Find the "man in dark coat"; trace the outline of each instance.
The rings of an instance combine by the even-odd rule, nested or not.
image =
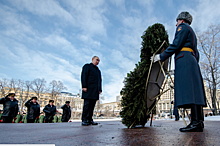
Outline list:
[[[173,109],[173,114],[175,117],[175,121],[179,121],[179,114],[178,109],[179,108],[175,107]]]
[[[18,112],[18,101],[19,100],[15,99],[15,93],[10,93],[5,97],[0,99],[0,104],[3,104],[3,111],[2,118],[4,123],[12,123],[13,119],[17,116]]]
[[[195,34],[193,30],[190,26],[192,20],[192,16],[187,12],[182,12],[178,15],[177,20],[175,37],[173,42],[165,51],[160,54],[157,54],[154,59],[154,62],[159,61],[159,60],[164,61],[175,53],[175,84],[174,82],[175,90],[175,97],[174,101],[175,107],[182,108],[191,108],[191,123],[187,126],[183,128],[179,128],[181,132],[202,132],[204,127],[203,121],[204,121],[203,109],[206,105],[206,98],[205,94],[203,81],[200,69],[198,62],[199,62],[199,53],[197,49],[197,39]]]
[[[40,106],[37,101],[37,97],[33,97],[25,103],[25,105],[27,108],[27,123],[34,123],[37,117],[38,118],[39,118],[40,112]]]
[[[62,119],[62,122],[68,122],[71,117],[71,112],[70,101],[66,101],[66,105],[65,103],[61,108],[63,109]]]
[[[94,125],[98,125],[98,123],[94,122],[92,118],[95,105],[97,100],[99,100],[99,95],[102,91],[101,83],[102,81],[101,77],[101,73],[98,67],[96,66],[98,65],[100,61],[99,57],[95,56],[92,59],[92,63],[88,64],[85,64],[83,67],[81,75],[82,93],[82,99],[84,99],[84,103],[82,117],[82,124],[83,126]]]
[[[173,110],[173,114],[175,117],[175,121],[179,121],[179,114],[178,107],[175,107],[174,105]],[[171,100],[171,104],[174,104],[173,100],[172,102]]]
[[[47,123],[52,123],[53,122],[53,118],[57,111],[56,108],[56,106],[54,106],[54,100],[49,100],[49,104],[45,106],[43,110],[45,114],[45,117],[44,122]]]

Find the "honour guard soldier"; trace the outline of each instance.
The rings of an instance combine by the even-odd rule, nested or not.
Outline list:
[[[15,93],[10,93],[5,97],[0,99],[0,104],[3,104],[3,111],[2,118],[4,123],[12,123],[13,119],[17,116],[18,112],[18,101],[19,100],[15,99]]]
[[[176,20],[177,22],[176,26],[177,26],[176,30],[175,37],[172,44],[163,52],[161,54],[157,54],[154,58],[154,62],[159,61],[164,61],[170,57],[175,53],[175,79],[174,88],[175,94],[174,101],[175,107],[182,108],[191,108],[191,121],[189,125],[183,128],[178,129],[182,132],[203,132],[204,125],[203,122],[204,120],[203,109],[206,105],[206,98],[205,94],[203,81],[199,65],[199,53],[197,49],[197,39],[195,34],[193,30],[190,26],[192,22],[192,15],[187,12],[181,12],[178,16]]]
[[[25,103],[25,105],[27,108],[27,123],[34,123],[37,118],[39,118],[40,112],[40,106],[37,101],[37,97],[33,97]]]
[[[45,106],[45,108],[43,110],[45,114],[45,121],[43,122],[48,123],[52,123],[53,122],[53,118],[55,115],[57,111],[56,108],[56,106],[54,106],[54,100],[49,100],[49,104]]]
[[[68,122],[71,117],[71,112],[70,101],[66,101],[66,105],[65,103],[61,108],[63,109],[62,119],[62,122]]]

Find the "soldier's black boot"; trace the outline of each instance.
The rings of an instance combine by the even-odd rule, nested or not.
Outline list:
[[[181,133],[182,132],[203,132],[202,123],[204,122],[193,121],[195,122],[191,123],[187,126],[183,128],[181,128],[179,129]]]
[[[203,122],[204,118],[203,114],[203,110],[201,106],[196,105],[192,105],[191,110],[191,123],[187,126],[183,128],[178,129],[181,131],[179,132],[203,132],[204,125]]]

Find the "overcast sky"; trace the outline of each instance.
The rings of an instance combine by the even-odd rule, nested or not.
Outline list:
[[[68,89],[67,91],[74,93],[78,93],[81,87],[80,78],[81,71],[83,64],[91,62],[91,57],[95,55],[99,56],[101,60],[99,67],[102,73],[103,83],[103,91],[102,95],[106,98],[104,102],[113,102],[123,86],[123,80],[127,73],[132,70],[140,58],[141,36],[148,26],[158,23],[163,24],[168,32],[171,44],[175,31],[176,17],[182,11],[189,11],[193,16],[193,21],[192,26],[196,31],[205,31],[209,25],[213,24],[220,23],[220,0],[187,0],[183,1],[177,0],[0,0],[0,78],[31,80],[38,78],[44,78],[48,83],[53,80],[59,80],[63,82]]]

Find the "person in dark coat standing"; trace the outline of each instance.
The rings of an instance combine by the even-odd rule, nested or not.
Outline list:
[[[197,49],[197,39],[195,34],[193,30],[190,26],[192,20],[192,16],[187,12],[182,12],[178,15],[177,20],[175,37],[173,42],[165,51],[160,54],[157,54],[154,58],[154,62],[159,61],[159,60],[164,61],[174,54],[175,54],[175,84],[174,82],[175,89],[174,106],[180,108],[191,108],[191,121],[189,125],[183,128],[178,129],[182,132],[202,132],[204,127],[203,120],[204,122],[203,107],[207,107],[206,103],[206,99],[203,81],[199,65],[199,53]]]
[[[63,109],[62,119],[62,122],[68,122],[71,117],[71,112],[70,101],[66,101],[66,105],[65,103],[61,108]]]
[[[49,104],[45,106],[43,110],[45,114],[44,121],[46,123],[52,123],[53,122],[53,118],[55,115],[57,111],[56,106],[54,106],[54,100],[49,100]]]
[[[40,112],[40,106],[37,101],[37,97],[33,97],[25,103],[25,105],[27,108],[27,123],[34,123],[37,118],[39,118]]]
[[[173,110],[173,114],[175,117],[175,121],[179,121],[179,114],[178,107],[175,107],[174,105]],[[171,100],[171,104],[174,104],[173,100],[172,102]]]
[[[82,99],[84,99],[84,103],[82,117],[82,124],[83,126],[94,125],[98,125],[98,123],[94,122],[92,118],[95,105],[97,100],[99,100],[99,94],[101,94],[102,90],[101,83],[102,85],[101,73],[98,67],[96,66],[98,65],[100,61],[99,57],[95,56],[92,59],[92,63],[89,64],[85,64],[82,69],[81,77],[82,91]]]
[[[3,123],[12,123],[13,119],[17,116],[19,108],[18,110],[18,101],[19,100],[15,99],[15,93],[10,93],[5,97],[0,99],[0,104],[3,104],[3,113],[2,115]]]

